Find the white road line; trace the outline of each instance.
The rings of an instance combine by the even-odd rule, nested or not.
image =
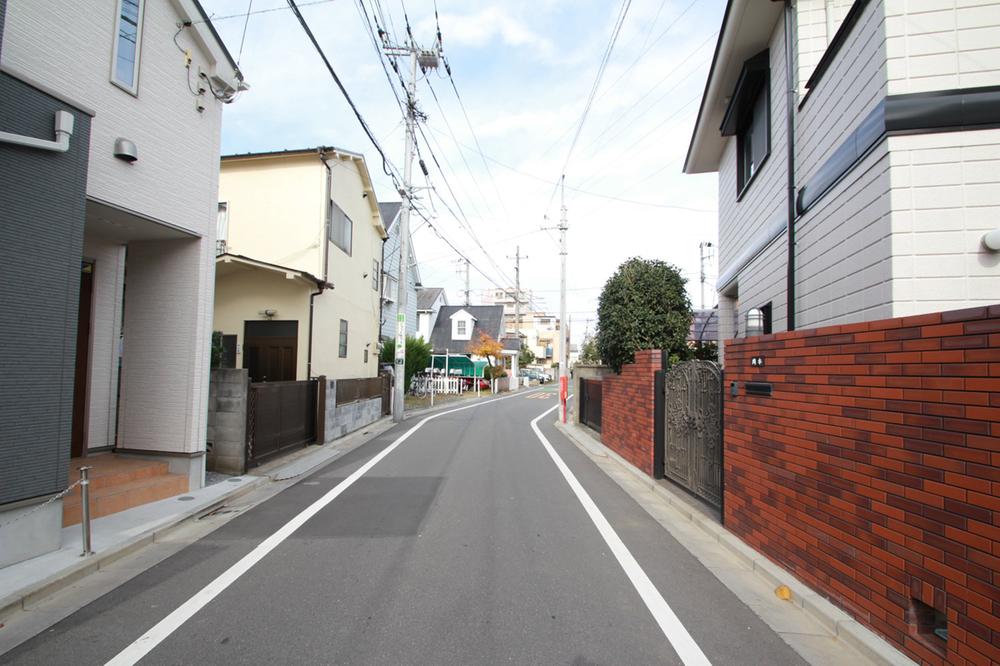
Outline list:
[[[378,454],[332,489],[286,523],[246,555],[110,660],[108,666],[133,665],[141,659],[290,536],[307,521],[335,499],[394,450],[427,422],[439,417],[491,403],[524,395],[518,393],[441,412],[425,417]]]
[[[690,666],[710,666],[710,662],[627,548],[589,495],[537,426],[538,421],[556,409],[556,404],[531,421],[531,427],[581,503],[663,632],[685,665]]]

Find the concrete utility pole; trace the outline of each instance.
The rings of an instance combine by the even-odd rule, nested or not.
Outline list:
[[[559,367],[560,385],[560,418],[564,424],[567,419],[568,380],[568,369],[569,327],[567,321],[566,273],[567,251],[566,247],[567,213],[564,199],[565,175],[562,175],[560,183],[561,187],[561,216],[558,228],[560,232],[561,281],[560,296],[560,334],[561,338]]]
[[[438,68],[440,51],[437,45],[433,50],[420,49],[412,41],[405,47],[386,45],[385,52],[390,57],[396,58],[409,56],[411,78],[406,85],[407,98],[403,188],[400,194],[402,198],[402,209],[400,219],[400,257],[398,275],[397,318],[394,367],[395,385],[392,414],[394,422],[401,422],[404,418],[405,372],[407,288],[407,278],[409,259],[409,226],[410,214],[413,207],[414,189],[412,185],[412,163],[416,153],[415,125],[416,121],[416,86],[418,64],[422,71]]]
[[[521,293],[519,276],[520,266],[520,261],[522,258],[527,259],[527,256],[522,257],[519,253],[519,246],[516,246],[515,263],[515,319],[514,323],[515,327],[515,335],[520,342],[520,334],[519,330],[520,324],[520,297]],[[508,256],[508,259],[513,258]]]
[[[713,247],[712,242],[702,242],[699,244],[700,254],[700,272],[701,294],[701,301],[700,308],[705,310],[705,294],[706,276],[705,265],[706,259],[711,258],[711,251],[706,255],[705,250]]]
[[[469,275],[470,263],[467,258],[465,261],[465,288],[464,293],[465,297],[465,301],[464,305],[469,307],[470,303],[470,284]]]

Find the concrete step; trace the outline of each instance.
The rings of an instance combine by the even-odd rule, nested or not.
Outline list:
[[[188,477],[174,474],[162,473],[155,475],[142,477],[113,485],[104,485],[100,487],[91,487],[90,495],[91,517],[97,518],[109,515],[138,506],[189,492]],[[81,523],[81,497],[77,488],[63,500],[63,527]]]
[[[118,486],[133,481],[163,475],[169,473],[169,465],[165,462],[154,460],[134,458],[126,458],[109,455],[100,455],[87,458],[73,459],[69,470],[69,484],[78,481],[80,474],[77,468],[85,464],[93,467],[89,472],[90,485],[92,491],[98,488]],[[72,494],[79,495],[79,488],[75,488]]]

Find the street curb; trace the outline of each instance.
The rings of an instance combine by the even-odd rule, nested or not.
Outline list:
[[[270,482],[267,477],[251,477],[248,482],[219,497],[208,505],[188,510],[178,514],[167,522],[144,532],[113,546],[89,558],[81,559],[79,563],[57,572],[51,576],[19,590],[0,600],[0,619],[72,585],[78,581],[154,542],[187,520],[212,512],[226,503]]]
[[[566,424],[556,421],[554,426],[590,458],[601,457],[612,460],[710,537],[724,547],[773,588],[784,585],[792,591],[791,601],[834,635],[875,663],[891,666],[911,666],[915,663],[868,628],[862,625],[810,587],[751,547],[727,530],[710,514],[693,500],[667,488],[642,472],[575,424]]]

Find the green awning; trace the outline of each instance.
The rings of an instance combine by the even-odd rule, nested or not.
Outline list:
[[[459,375],[465,377],[484,377],[483,369],[487,366],[487,361],[473,361],[467,356],[455,354],[449,354],[447,360],[447,367],[450,375]],[[446,358],[444,354],[434,355],[432,368],[444,370],[446,366]]]

